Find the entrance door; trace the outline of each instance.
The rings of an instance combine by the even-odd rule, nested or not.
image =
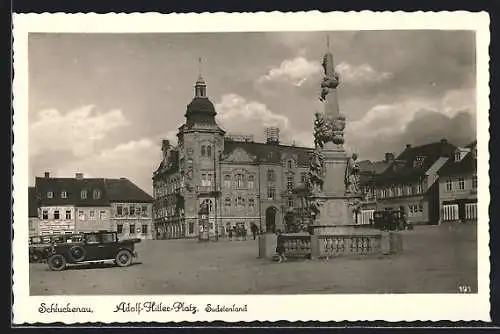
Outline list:
[[[275,233],[276,231],[276,215],[277,209],[274,207],[269,207],[266,211],[266,231],[269,233]]]

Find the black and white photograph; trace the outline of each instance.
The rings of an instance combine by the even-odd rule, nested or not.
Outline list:
[[[136,21],[119,20],[125,31],[89,31],[91,18],[66,31],[60,28],[68,19],[25,33],[13,62],[21,60],[19,97],[14,89],[14,110],[23,139],[13,149],[23,153],[15,168],[16,177],[22,217],[14,216],[16,264],[24,268],[14,283],[26,298],[33,298],[33,316],[46,322],[53,316],[89,317],[103,298],[113,298],[107,314],[130,320],[130,316],[162,317],[153,311],[219,316],[249,317],[259,307],[244,298],[265,304],[267,297],[329,298],[327,304],[346,304],[350,298],[450,296],[455,304],[468,297],[488,303],[489,286],[488,213],[488,19],[480,14],[469,22],[486,22],[486,37],[472,27],[419,28],[411,21],[399,20],[399,27],[382,29],[358,22],[359,29],[337,27],[326,18],[303,29],[273,30],[239,29],[183,31],[131,31]],[[376,301],[368,308],[382,317]],[[404,307],[403,298],[386,305]],[[162,302],[152,301],[146,296],[161,296]],[[167,298],[182,295],[187,302]],[[95,18],[97,28],[105,24]]]

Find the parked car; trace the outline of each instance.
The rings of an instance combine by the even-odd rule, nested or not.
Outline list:
[[[413,230],[413,224],[407,221],[403,210],[384,210],[382,211],[378,211],[374,212],[373,221],[374,219],[374,227],[383,230]]]
[[[72,234],[55,235],[37,236],[33,236],[29,238],[29,262],[34,263],[43,262],[47,260],[50,253],[51,248],[54,243],[59,243],[76,242],[81,239],[81,234]]]
[[[119,240],[115,231],[98,231],[96,232],[87,232],[82,234],[82,239],[74,243],[67,243],[53,244],[51,250],[48,260],[49,269],[53,271],[60,271],[65,269],[68,264],[86,264],[112,262],[121,267],[125,267],[132,264],[133,258],[137,258],[138,254],[135,250],[135,244],[141,242],[141,239],[131,239]]]

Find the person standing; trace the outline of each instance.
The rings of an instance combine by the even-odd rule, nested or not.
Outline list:
[[[229,240],[232,241],[233,233],[233,229],[231,226],[228,230],[228,232]]]
[[[256,240],[256,235],[258,231],[258,228],[256,224],[254,223],[252,223],[251,228],[251,229],[253,236],[253,240]]]

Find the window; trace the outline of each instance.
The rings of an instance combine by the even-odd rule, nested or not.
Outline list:
[[[305,184],[307,181],[307,172],[301,172],[300,175],[301,183]]]
[[[143,224],[142,227],[142,234],[147,234],[148,232],[148,226],[147,224]]]
[[[292,199],[288,199],[288,207],[293,208],[294,206],[294,201]]]
[[[231,176],[229,175],[224,175],[224,187],[227,188],[231,188]]]
[[[135,232],[135,224],[131,224],[129,227],[129,232],[130,234],[134,234]]]
[[[122,234],[123,232],[123,224],[117,224],[117,232],[118,234]]]
[[[214,175],[210,173],[208,174],[207,175],[207,185],[210,186],[212,185],[213,176]]]
[[[101,194],[100,190],[94,190],[93,193],[93,199],[100,199]]]
[[[147,217],[148,215],[148,209],[147,205],[143,205],[142,208],[141,212],[142,216]]]
[[[252,198],[251,197],[248,201],[248,205],[249,211],[253,212],[254,210],[255,204],[255,200]]]
[[[89,220],[95,220],[95,211],[91,210],[90,212],[89,210]]]
[[[54,213],[54,218],[55,220],[59,220],[60,219],[60,215],[59,210],[55,210]]]
[[[105,220],[106,218],[106,211],[100,211],[99,219],[101,220]]]
[[[468,220],[476,220],[477,218],[477,203],[466,203],[465,206],[465,219]]]
[[[128,216],[129,214],[128,209],[129,208],[125,206],[124,208],[123,206],[123,216]]]
[[[80,210],[79,209],[78,214],[79,220],[85,220],[85,215],[84,211]]]
[[[401,186],[397,186],[395,189],[395,196],[401,196],[402,194],[402,188]]]
[[[81,193],[81,199],[87,199],[87,192],[86,190],[82,190]]]
[[[455,161],[460,161],[461,159],[461,153],[460,151],[456,151],[455,154]]]
[[[273,187],[268,187],[268,199],[272,200],[275,199],[276,193],[276,189]]]
[[[67,197],[67,192],[65,191],[61,191],[61,198],[66,199]]]
[[[210,213],[213,209],[213,204],[212,200],[209,200],[207,199],[203,201],[202,204],[202,205],[205,204],[208,206],[208,209]]]
[[[52,191],[48,191],[47,193],[47,197],[48,199],[52,199],[53,197],[53,192]]]
[[[446,191],[448,192],[452,191],[453,187],[453,183],[451,179],[447,179],[446,182]]]
[[[44,220],[48,220],[48,210],[43,210],[42,213],[42,219]]]
[[[242,174],[236,174],[235,179],[235,184],[237,189],[243,188],[244,186],[244,175]]]
[[[270,169],[269,169],[267,173],[267,176],[268,182],[273,182],[277,179],[276,178],[274,170]]]
[[[464,190],[465,188],[465,183],[464,178],[459,178],[458,181],[458,189],[460,190]]]
[[[66,220],[70,220],[72,219],[71,216],[71,212],[70,210],[66,210],[65,214],[65,218]]]
[[[459,219],[458,210],[458,204],[452,204],[450,205],[443,205],[443,221],[454,221]]]
[[[117,205],[116,210],[117,208],[116,213],[117,216],[122,216],[123,214],[123,207],[121,205]]]
[[[248,178],[248,188],[253,189],[254,187],[254,176],[252,175],[251,174]]]
[[[89,244],[98,244],[99,242],[99,240],[98,235],[94,234],[87,234],[86,237],[86,242]]]
[[[188,228],[188,232],[189,234],[193,234],[194,232],[194,223],[190,222],[192,223],[189,223]]]
[[[418,206],[418,210],[421,214],[423,211],[423,204],[419,204]]]
[[[422,192],[422,185],[421,184],[417,184],[417,194],[423,193]]]
[[[135,206],[130,206],[129,209],[129,214],[130,216],[134,216],[135,214]]]
[[[287,163],[287,167],[288,169],[292,169],[293,161],[292,160],[288,160]]]
[[[472,182],[472,187],[473,189],[477,189],[477,175],[473,175]]]
[[[294,186],[294,180],[293,176],[287,176],[287,189],[290,193],[293,190]]]
[[[211,146],[207,146],[206,150],[207,152],[207,156],[210,157],[211,155]]]
[[[224,205],[226,208],[230,208],[231,206],[231,199],[228,197],[226,197],[224,201]]]
[[[242,196],[238,196],[237,199],[237,205],[240,209],[245,207],[245,200]]]
[[[201,148],[201,156],[205,156],[206,152],[206,149],[204,145],[202,145]]]
[[[102,243],[114,243],[115,241],[115,235],[112,233],[106,233],[101,235],[102,241]]]

